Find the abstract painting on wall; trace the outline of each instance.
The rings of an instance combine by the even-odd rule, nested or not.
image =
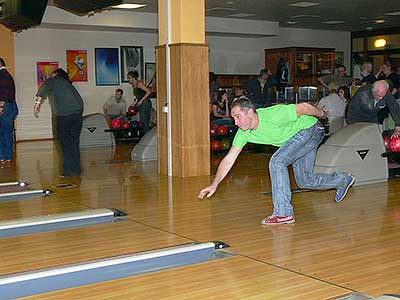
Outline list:
[[[121,51],[121,78],[122,82],[128,82],[127,73],[131,71],[137,71],[139,74],[139,78],[143,80],[143,47],[131,46],[122,46],[120,47]]]
[[[57,62],[37,62],[37,66],[36,64],[37,70],[37,82],[38,88],[40,87],[45,80],[51,77],[52,72],[58,69],[59,67],[59,63]]]
[[[97,86],[116,85],[120,85],[119,74],[119,65],[118,52],[118,48],[95,48],[95,64],[96,84]]]
[[[87,82],[88,80],[87,63],[87,51],[85,50],[68,50],[66,51],[67,61],[67,71],[71,82]]]

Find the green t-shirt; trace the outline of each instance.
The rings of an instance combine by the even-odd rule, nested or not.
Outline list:
[[[311,127],[317,123],[318,119],[316,117],[305,115],[298,117],[295,104],[286,105],[282,104],[266,108],[261,108],[256,110],[259,118],[259,123],[257,129],[244,131],[240,129],[237,132],[233,141],[233,146],[242,147],[246,145],[246,143],[250,142],[258,144],[266,144],[280,147],[284,144],[297,133],[302,130]]]

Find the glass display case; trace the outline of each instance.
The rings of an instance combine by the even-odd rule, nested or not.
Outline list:
[[[313,53],[311,52],[297,52],[296,55],[296,75],[299,76],[309,76],[313,74]]]
[[[332,74],[332,70],[334,69],[335,54],[332,52],[316,52],[315,55],[316,55],[315,59],[316,65],[315,74],[317,75],[321,75]]]

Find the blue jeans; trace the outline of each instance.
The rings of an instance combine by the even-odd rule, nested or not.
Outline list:
[[[18,114],[18,108],[16,103],[8,103],[4,105],[3,113],[0,117],[0,159],[11,160],[13,159],[14,145],[14,119]]]
[[[315,161],[318,146],[324,137],[324,127],[318,123],[310,128],[302,130],[295,135],[276,151],[271,158],[269,163],[269,167],[272,184],[272,193],[274,209],[272,215],[281,216],[286,216],[294,214],[291,202],[291,195],[290,180],[288,170],[288,166],[292,164],[297,185],[301,188],[310,189],[336,189],[345,187],[348,180],[347,174],[342,172],[337,172],[329,174],[321,173],[313,173],[313,169]]]

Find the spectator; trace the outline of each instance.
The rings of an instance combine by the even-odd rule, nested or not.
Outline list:
[[[104,114],[109,121],[115,118],[124,116],[126,112],[126,103],[124,98],[123,97],[123,90],[119,88],[115,91],[115,95],[110,98],[104,105],[103,108]]]
[[[345,107],[345,102],[337,93],[336,87],[334,83],[329,84],[329,95],[325,97],[322,98],[319,102],[317,106],[319,108],[326,112],[326,116],[329,122],[340,117],[344,117]]]
[[[12,161],[14,153],[14,120],[18,113],[18,108],[16,103],[15,94],[15,83],[13,78],[6,68],[6,64],[4,59],[0,57],[0,162],[1,164],[13,162]]]
[[[258,78],[249,80],[246,85],[246,89],[248,94],[248,96],[256,108],[263,107],[267,107],[272,105],[271,88],[276,85],[276,80],[272,76],[271,71],[266,69],[262,69]]]
[[[328,85],[333,82],[337,87],[340,86],[345,86],[350,87],[353,81],[353,78],[349,77],[346,76],[346,67],[340,64],[337,68],[337,74],[331,74],[322,76],[317,79],[320,84],[324,87],[329,89]]]
[[[225,118],[228,119],[230,118],[229,103],[229,97],[227,92],[225,91],[221,91],[217,92],[215,100],[212,104],[212,108],[211,119],[213,120]]]

